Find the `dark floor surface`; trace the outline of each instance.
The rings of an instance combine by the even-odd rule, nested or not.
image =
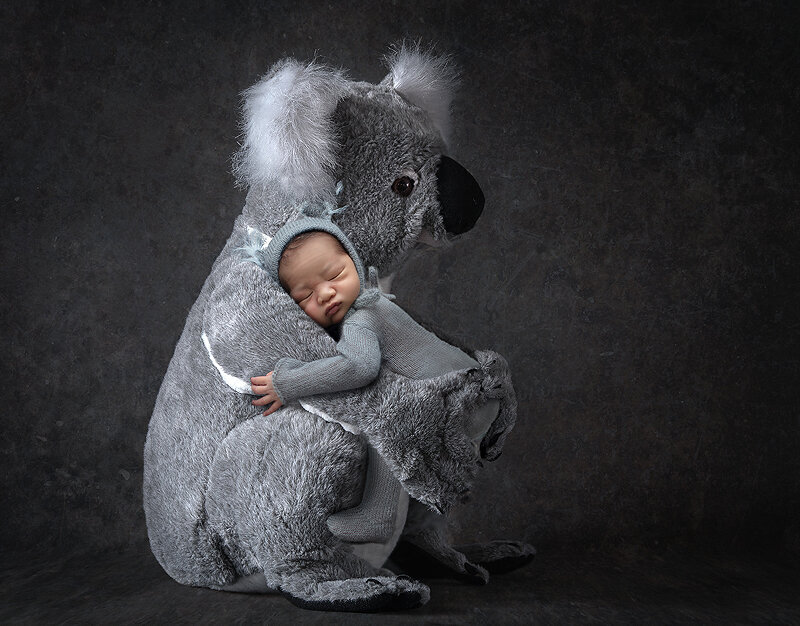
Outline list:
[[[512,624],[516,623],[559,624],[591,623],[680,624],[800,624],[800,567],[790,555],[738,557],[700,554],[688,551],[631,549],[589,553],[545,552],[519,571],[492,578],[488,586],[470,586],[447,580],[429,580],[431,599],[427,605],[411,611],[378,615],[316,613],[297,609],[279,595],[242,595],[181,586],[167,577],[150,554],[110,554],[89,559],[73,557],[3,568],[0,598],[0,623],[116,624],[185,623],[202,624],[299,623],[320,624],[341,623]]]

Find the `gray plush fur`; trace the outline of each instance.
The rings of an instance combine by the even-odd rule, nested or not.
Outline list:
[[[252,244],[253,232],[271,237],[286,221],[297,217],[302,202],[334,202],[349,208],[333,218],[352,242],[364,262],[387,274],[397,267],[425,229],[435,240],[446,237],[436,179],[454,76],[446,62],[416,49],[401,48],[392,55],[389,76],[379,85],[348,81],[340,71],[285,59],[245,94],[244,139],[236,161],[236,173],[249,188],[246,205],[191,310],[160,390],[148,432],[144,454],[144,505],[152,551],[167,573],[182,584],[232,590],[263,586],[281,592],[297,605],[313,609],[367,611],[408,608],[428,601],[426,585],[381,568],[386,551],[371,565],[356,548],[332,536],[325,521],[333,513],[360,502],[366,455],[365,439],[381,453],[412,499],[406,535],[417,547],[460,574],[469,559],[446,544],[443,517],[430,511],[445,512],[468,491],[480,460],[470,436],[481,408],[496,403],[488,423],[478,424],[484,458],[496,458],[515,419],[516,405],[506,362],[492,351],[473,354],[480,367],[425,380],[411,380],[383,370],[376,381],[364,389],[306,399],[265,418],[250,404],[249,377],[269,373],[279,357],[291,357],[307,361],[335,354],[334,343],[259,266],[247,260],[242,248]],[[530,545],[509,543],[474,551],[480,558],[530,554]],[[405,175],[417,182],[412,194],[403,198],[392,191],[393,180]],[[337,180],[344,185],[339,198],[335,193]],[[332,421],[351,424],[350,433]]]

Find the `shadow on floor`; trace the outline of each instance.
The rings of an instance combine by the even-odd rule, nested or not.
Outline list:
[[[789,556],[734,557],[683,552],[632,549],[586,553],[543,550],[533,562],[516,572],[494,576],[487,586],[471,586],[443,579],[430,579],[431,599],[427,605],[407,612],[381,615],[381,624],[413,623],[466,624],[561,623],[735,623],[800,624],[800,566]],[[134,554],[112,554],[26,562],[19,558],[5,566],[0,576],[0,623],[320,623],[376,623],[376,615],[314,613],[295,608],[279,595],[240,595],[182,586],[169,579],[149,552]]]

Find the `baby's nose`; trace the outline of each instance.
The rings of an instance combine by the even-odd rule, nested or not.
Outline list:
[[[326,301],[335,295],[335,291],[332,286],[326,285],[319,290],[320,298],[322,302]]]

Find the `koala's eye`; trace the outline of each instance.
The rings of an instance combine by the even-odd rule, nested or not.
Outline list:
[[[413,190],[414,186],[414,180],[407,176],[401,176],[394,181],[392,185],[392,191],[398,195],[405,197],[409,196]]]

